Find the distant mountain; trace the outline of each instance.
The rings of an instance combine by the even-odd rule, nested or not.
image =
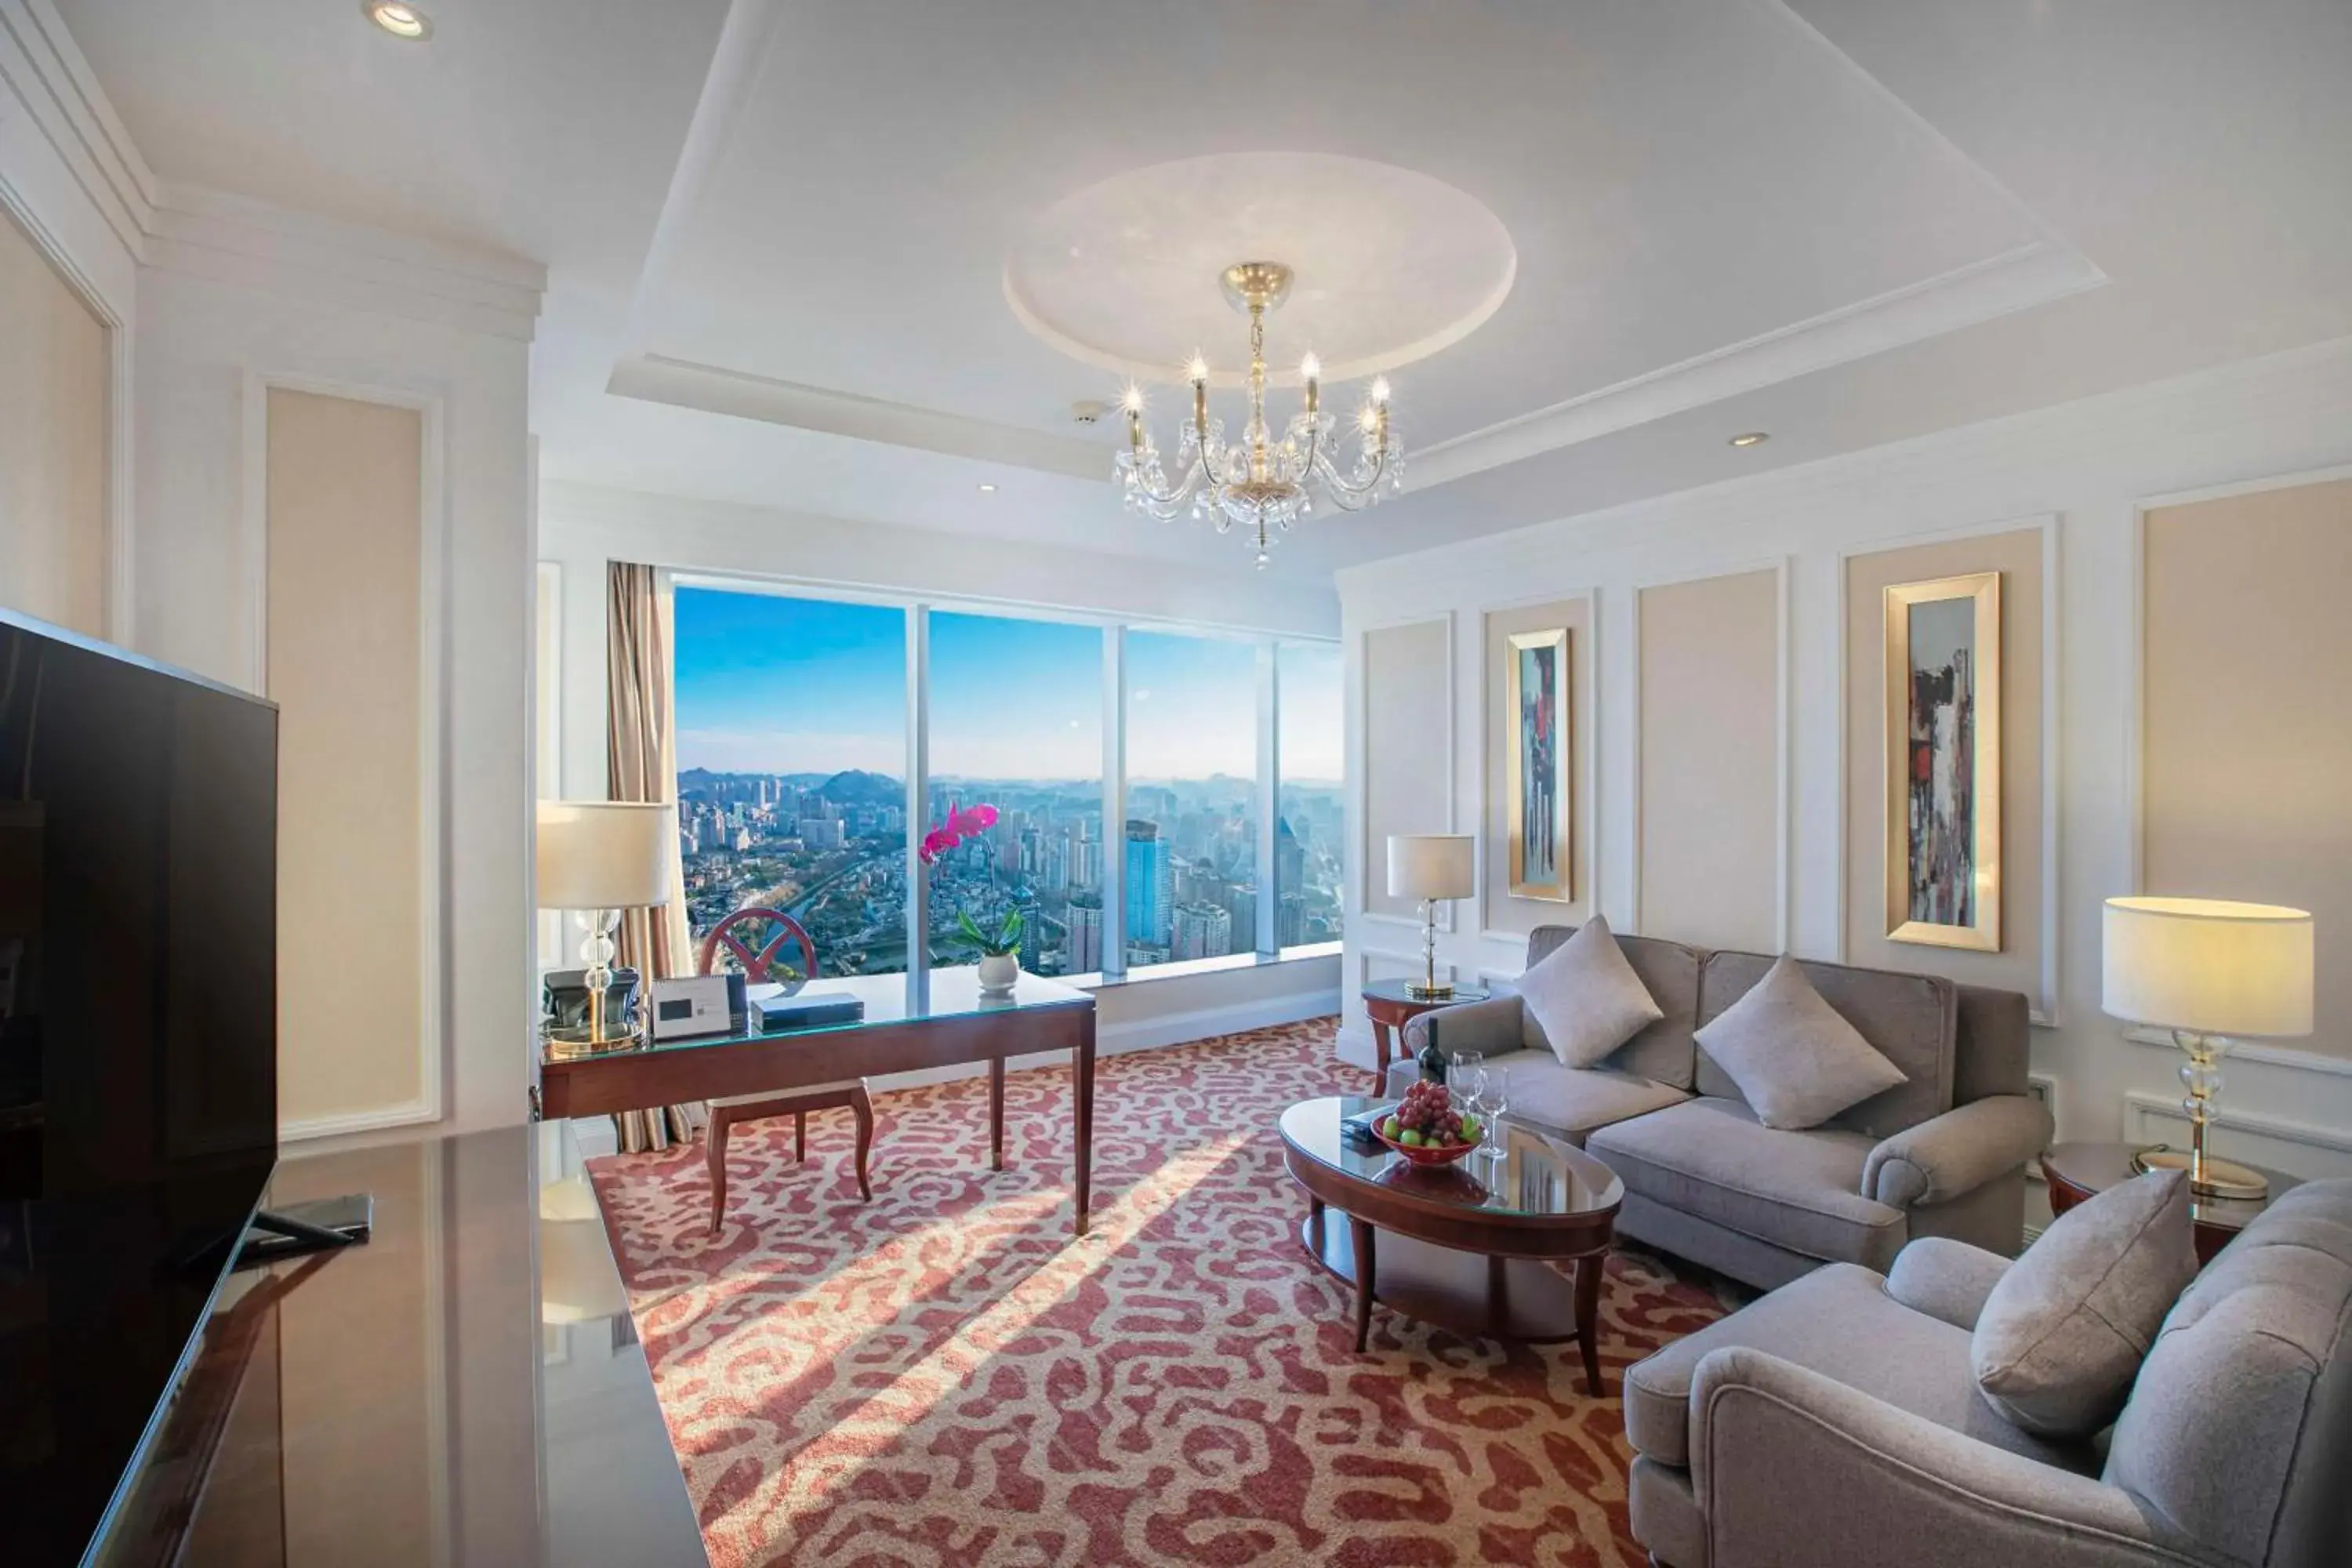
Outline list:
[[[803,773],[782,774],[747,772],[719,772],[698,767],[683,770],[677,777],[681,792],[772,780],[793,794],[814,792],[838,804],[904,804],[904,787],[902,782],[886,775],[856,770],[830,773]]]
[[[887,776],[858,770],[850,770],[833,774],[817,787],[816,794],[839,805],[904,805],[905,786],[901,781]]]

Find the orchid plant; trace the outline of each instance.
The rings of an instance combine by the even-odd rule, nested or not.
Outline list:
[[[919,849],[919,857],[926,866],[935,864],[940,858],[970,838],[975,837],[996,824],[1000,816],[992,805],[980,804],[967,808],[950,805],[946,822],[925,836]]]
[[[984,956],[1000,957],[1018,952],[1024,922],[1021,911],[1014,910],[1005,914],[992,936],[964,911],[958,911],[958,925],[961,931]]]
[[[925,866],[935,865],[939,859],[968,839],[976,837],[996,824],[1000,816],[993,805],[981,804],[967,807],[950,806],[946,822],[924,836],[918,855]],[[958,911],[959,931],[986,956],[1000,957],[1017,953],[1024,923],[1021,912],[1013,910],[1004,916],[992,934],[974,921],[968,911]]]

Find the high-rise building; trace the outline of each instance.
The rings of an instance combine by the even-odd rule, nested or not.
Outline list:
[[[1223,956],[1233,952],[1231,918],[1227,910],[1209,903],[1180,905],[1173,912],[1171,924],[1171,956],[1174,961]]]
[[[1160,837],[1157,823],[1132,818],[1127,822],[1124,869],[1127,937],[1130,946],[1165,947],[1169,942],[1173,900],[1173,867],[1167,844]]]
[[[1284,947],[1301,945],[1305,939],[1306,898],[1303,893],[1286,891],[1281,896],[1277,909],[1277,942]]]
[[[1230,921],[1230,929],[1239,951],[1253,950],[1256,942],[1256,894],[1254,886],[1236,886],[1229,890],[1225,901]]]
[[[1093,973],[1102,968],[1104,912],[1099,893],[1088,892],[1074,896],[1066,911],[1069,946],[1068,972],[1075,973]]]
[[[1285,898],[1305,890],[1305,847],[1286,816],[1277,821],[1275,853],[1276,877],[1276,890]]]
[[[1044,924],[1034,895],[1025,894],[1016,900],[1016,907],[1023,919],[1023,927],[1019,954],[1019,961],[1023,968],[1032,973],[1040,973]]]

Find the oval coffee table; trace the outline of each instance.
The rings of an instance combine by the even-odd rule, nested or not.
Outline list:
[[[1286,1169],[1310,1198],[1302,1243],[1322,1268],[1356,1289],[1356,1349],[1366,1350],[1372,1304],[1467,1335],[1536,1342],[1580,1342],[1588,1393],[1601,1394],[1596,1329],[1601,1272],[1622,1194],[1622,1184],[1601,1162],[1560,1140],[1506,1121],[1497,1153],[1475,1152],[1452,1166],[1417,1167],[1376,1142],[1359,1149],[1342,1136],[1341,1119],[1388,1101],[1368,1097],[1332,1097],[1294,1104],[1280,1119]],[[1327,1223],[1327,1207],[1346,1215],[1346,1226]],[[1552,1266],[1573,1261],[1575,1283]]]

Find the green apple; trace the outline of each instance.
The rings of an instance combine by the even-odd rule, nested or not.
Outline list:
[[[1393,1114],[1385,1119],[1381,1124],[1381,1131],[1384,1135],[1391,1139],[1397,1138],[1401,1131],[1401,1125]]]
[[[1479,1125],[1475,1116],[1465,1116],[1462,1120],[1460,1130],[1463,1142],[1475,1142],[1479,1134]]]
[[[1407,1129],[1398,1136],[1397,1142],[1409,1147],[1419,1147],[1423,1145],[1424,1140],[1423,1133],[1418,1131]]]

